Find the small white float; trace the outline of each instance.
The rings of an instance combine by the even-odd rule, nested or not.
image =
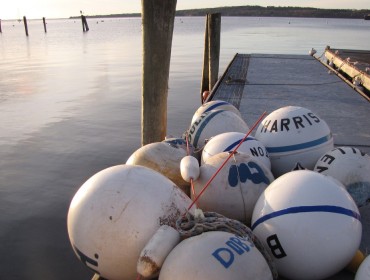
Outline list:
[[[227,232],[211,231],[186,239],[177,245],[171,252],[166,259],[160,272],[159,280],[190,280],[209,280],[222,279],[245,280],[273,280],[271,271],[264,257],[260,252],[248,238],[237,237],[233,234]]]
[[[249,129],[248,125],[245,122],[242,118],[233,112],[224,110],[213,110],[204,113],[201,115],[192,123],[188,132],[188,140],[194,147],[199,149],[203,148],[207,140],[219,134],[227,132],[238,132],[247,133]]]
[[[264,119],[256,130],[255,137],[264,144],[269,154],[271,162],[271,169],[276,178],[277,177],[292,170],[298,162],[305,168],[312,170],[318,160],[325,152],[330,151],[333,147],[333,138],[330,130],[325,121],[321,119],[315,114],[308,109],[296,106],[288,106],[278,109],[271,113]]]
[[[329,175],[338,180],[344,185],[359,207],[366,205],[370,199],[370,157],[356,148],[352,147],[338,147],[324,154],[317,162],[314,168],[315,171],[325,175]]]
[[[235,219],[244,223],[250,225],[253,210],[256,202],[261,194],[274,179],[272,173],[266,166],[247,154],[239,153],[235,153],[223,167],[197,201],[199,208],[205,211],[212,211],[223,215],[231,219]],[[200,168],[200,176],[194,183],[195,194],[198,195],[209,180],[216,172],[229,156],[229,153],[223,152],[209,158]]]
[[[181,216],[191,204],[191,200],[168,179],[159,173],[148,168],[140,166],[119,165],[102,170],[93,176],[82,185],[73,198],[69,208],[67,221],[69,238],[76,255],[85,265],[106,279],[115,280],[131,280],[136,278],[137,272],[137,263],[142,250],[161,225],[174,225],[177,218]]]
[[[323,279],[339,272],[351,261],[361,242],[362,228],[359,211],[355,203],[343,186],[337,180],[310,170],[299,170],[284,174],[271,183],[258,200],[253,213],[252,222],[253,233],[270,249],[275,259],[279,275],[289,279]]]
[[[210,157],[221,152],[228,152],[234,150],[244,138],[246,133],[236,132],[227,132],[215,136],[210,139],[205,146],[202,152],[201,160],[202,164]],[[254,137],[248,136],[239,147],[238,150],[239,153],[245,153],[250,155],[254,158],[261,161],[267,168],[271,169],[271,164],[268,153],[264,145]]]
[[[168,178],[172,181],[186,193],[189,193],[189,183],[184,180],[181,176],[180,165],[181,159],[187,155],[187,151],[180,145],[176,145],[166,142],[155,142],[143,146],[137,150],[130,156],[126,162],[126,164],[131,165],[139,165],[147,167],[152,169],[160,173]]]

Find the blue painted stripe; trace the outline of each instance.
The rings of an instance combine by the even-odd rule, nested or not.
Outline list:
[[[284,215],[291,214],[310,212],[324,212],[333,213],[350,216],[360,221],[361,217],[359,213],[353,211],[342,207],[337,206],[325,205],[319,205],[315,206],[301,206],[293,207],[274,212],[271,213],[261,217],[252,225],[251,229],[253,230],[260,224],[270,219]]]
[[[239,144],[242,139],[240,139],[236,141],[227,147],[225,148],[223,152],[231,151],[232,150]],[[248,137],[242,142],[245,142],[249,140],[254,140],[256,139],[252,137]]]
[[[219,111],[210,112],[210,114],[205,117],[202,121],[200,126],[199,127],[196,131],[194,138],[193,145],[198,148],[202,148],[200,147],[198,147],[198,143],[200,136],[202,133],[202,132],[210,120],[220,113],[224,112],[224,110],[217,110]]]
[[[269,154],[274,153],[288,152],[293,151],[300,150],[313,147],[324,143],[328,141],[332,138],[332,135],[330,134],[328,135],[315,140],[299,144],[286,146],[274,147],[266,147],[266,148]]]
[[[207,108],[204,112],[207,112],[213,110],[218,107],[224,105],[231,105],[230,103],[223,101],[221,101]]]

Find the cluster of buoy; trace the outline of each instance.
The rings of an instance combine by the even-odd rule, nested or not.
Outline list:
[[[287,279],[324,279],[336,274],[352,262],[353,271],[357,271],[356,280],[369,279],[370,259],[359,252],[362,233],[362,227],[359,208],[368,204],[370,199],[370,157],[354,147],[334,147],[334,140],[329,127],[319,116],[306,108],[291,106],[276,109],[253,126],[254,137],[237,108],[228,102],[217,100],[205,103],[195,112],[188,129],[182,137],[168,139],[141,147],[131,155],[125,164],[111,167],[97,173],[82,185],[72,200],[68,214],[68,232],[73,249],[80,260],[88,267],[106,279],[115,280],[149,279],[157,277],[161,280],[174,279],[276,279],[275,267],[278,274]],[[254,237],[236,233],[230,224],[206,215],[213,212],[250,229]],[[182,235],[177,222],[186,215],[192,216],[196,222],[190,226],[197,234],[190,236]]]

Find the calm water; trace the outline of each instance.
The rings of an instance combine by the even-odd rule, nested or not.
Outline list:
[[[95,173],[106,167],[125,162],[127,158],[140,144],[141,52],[141,18],[124,19],[95,19],[89,21],[90,31],[83,34],[80,20],[48,20],[48,33],[44,35],[42,21],[29,21],[29,37],[25,37],[23,24],[15,21],[2,21],[3,32],[0,36],[0,250],[0,278],[13,279],[90,279],[92,274],[77,260],[70,247],[66,227],[66,217],[70,201],[79,186]],[[362,20],[276,18],[224,18],[222,22],[220,75],[235,53],[261,53],[306,54],[313,47],[321,54],[327,44],[335,48],[369,49],[370,22]],[[200,104],[199,90],[202,66],[204,31],[204,18],[177,18],[174,31],[168,99],[168,135],[179,136],[186,130],[193,113]]]

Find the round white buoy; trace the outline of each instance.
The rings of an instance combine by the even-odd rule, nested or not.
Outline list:
[[[202,164],[210,157],[221,152],[228,152],[234,150],[245,137],[245,133],[235,132],[227,132],[215,136],[211,138],[203,148],[201,160]],[[266,149],[262,143],[253,137],[248,136],[244,141],[238,148],[237,152],[241,153],[245,153],[250,155],[264,164],[270,169],[271,168],[271,164],[268,153]]]
[[[215,101],[210,101],[203,104],[197,109],[192,118],[191,124],[195,122],[194,121],[204,113],[213,110],[225,110],[233,112],[239,116],[241,117],[240,111],[233,105],[232,104],[225,101],[219,100],[213,100]]]
[[[168,179],[159,173],[148,168],[140,166],[119,165],[102,170],[93,176],[82,185],[73,198],[69,208],[67,222],[69,238],[76,255],[87,267],[95,271],[105,278],[113,280],[128,280],[135,279],[137,272],[137,262],[141,251],[161,225],[169,225],[174,226],[178,217],[182,215],[191,204],[191,200]]]
[[[207,188],[198,200],[198,207],[205,211],[210,211],[219,213],[229,218],[237,220],[250,225],[252,214],[256,201],[265,189],[274,179],[272,173],[266,166],[247,154],[240,153],[236,153],[229,160],[220,171]],[[216,172],[225,161],[229,155],[226,151],[211,157],[200,167],[200,176],[194,183],[195,195],[199,194],[209,180]]]
[[[339,181],[344,185],[359,207],[366,205],[370,202],[370,156],[353,147],[338,147],[324,154],[317,162],[313,170],[322,174],[331,176]]]
[[[137,150],[130,156],[126,162],[126,164],[131,165],[138,165],[145,166],[154,170],[160,173],[168,178],[172,181],[186,193],[188,193],[189,183],[184,180],[181,175],[180,168],[180,163],[183,157],[187,155],[186,149],[182,147],[165,142],[155,142],[143,146]]]
[[[316,114],[305,108],[294,106],[288,106],[278,109],[271,113],[264,119],[256,130],[255,137],[264,144],[269,154],[271,165],[271,169],[276,178],[277,177],[293,169],[298,162],[305,168],[312,170],[320,156],[333,148],[333,138],[330,130],[325,121],[319,118]]]
[[[183,158],[180,163],[180,169],[182,178],[187,182],[191,183],[191,179],[195,181],[196,180],[197,180],[200,174],[200,170],[198,161],[195,157],[191,156],[187,156]]]
[[[354,280],[366,280],[370,279],[370,255],[368,255],[363,261],[359,267],[356,273],[355,278]]]
[[[155,277],[159,275],[159,271],[163,264],[165,259],[171,251],[180,241],[180,235],[178,231],[171,227],[166,225],[162,225],[152,237],[149,241],[145,246],[141,253],[137,265],[137,272],[146,279],[150,279]]]
[[[219,134],[227,132],[238,132],[247,133],[249,129],[248,126],[243,119],[236,114],[230,111],[222,110],[215,110],[206,112],[199,116],[192,124],[188,132],[188,139],[191,144],[196,148],[200,149],[204,147],[206,140]]]
[[[289,279],[323,279],[333,275],[343,269],[351,260],[361,243],[362,228],[359,211],[355,203],[340,182],[330,177],[308,170],[298,170],[284,174],[271,183],[258,200],[253,213],[252,222],[253,233],[270,249],[275,259],[279,275]]]
[[[222,279],[245,280],[273,280],[271,271],[266,261],[260,252],[248,238],[238,237],[228,232],[212,231],[197,236],[186,239],[177,245],[168,256],[165,261],[160,272],[159,280],[179,280],[198,279],[207,280]]]

